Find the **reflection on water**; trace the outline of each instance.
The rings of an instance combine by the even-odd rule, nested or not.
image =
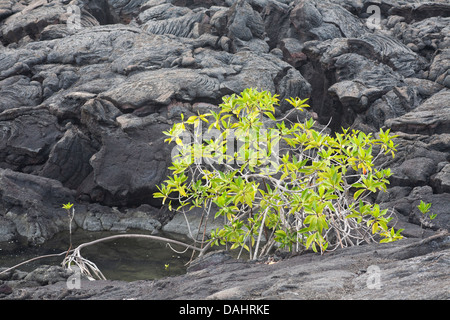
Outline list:
[[[178,253],[172,251],[165,243],[147,239],[131,238],[121,238],[92,245],[81,250],[82,256],[95,263],[108,280],[122,280],[126,281],[159,279],[165,277],[183,274],[187,271],[185,265],[190,259],[192,252]],[[60,253],[68,249],[69,245],[68,231],[57,235],[43,245],[35,247],[28,247],[15,243],[0,243],[0,267],[10,267],[31,258],[48,254]],[[116,234],[118,232],[89,232],[78,230],[72,235],[72,242],[74,247],[89,241]],[[41,265],[59,265],[63,259],[65,255],[58,257],[41,259],[19,267],[18,270],[30,271]],[[163,233],[157,235],[182,241],[188,243],[192,243],[186,238],[182,238],[178,235]],[[185,249],[179,246],[173,245],[171,246],[179,252]],[[127,233],[138,233],[145,234],[144,232],[134,230]]]

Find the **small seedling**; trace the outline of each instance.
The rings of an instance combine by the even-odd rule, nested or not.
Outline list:
[[[72,222],[74,218],[75,210],[73,207],[75,205],[69,202],[67,204],[63,204],[62,208],[66,210],[69,218],[69,248],[66,255],[66,258],[69,252],[72,248]]]
[[[430,203],[426,203],[421,200],[419,205],[417,206],[419,210],[422,214],[423,215],[421,219],[420,218],[421,224],[421,228],[423,228],[424,221],[425,221],[427,217],[428,217],[430,221],[436,218],[437,214],[430,213],[430,208],[432,204]]]
[[[431,207],[431,203],[426,203],[421,200],[419,206],[418,204],[418,209],[420,210],[422,214],[426,216],[429,211],[430,207]],[[437,214],[431,214],[430,212],[429,216],[430,220],[434,220],[432,219],[436,218]]]
[[[63,204],[63,209],[70,210],[73,206],[75,204],[71,204],[69,201],[67,204]]]

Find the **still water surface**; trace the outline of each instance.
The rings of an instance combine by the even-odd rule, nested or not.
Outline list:
[[[165,243],[146,239],[125,239],[121,238],[96,244],[85,248],[81,250],[81,255],[96,264],[108,280],[120,280],[127,281],[160,279],[164,277],[184,274],[187,268],[185,264],[191,259],[192,250],[184,253],[177,253],[171,250]],[[9,267],[29,259],[42,255],[65,252],[69,246],[69,240],[68,231],[56,235],[43,245],[32,247],[24,246],[17,243],[0,243],[0,267]],[[81,230],[76,230],[72,236],[72,242],[74,247],[86,242],[120,233],[114,232],[88,232]],[[41,259],[19,267],[18,270],[30,271],[41,265],[60,265],[64,257],[64,255],[58,257]],[[179,235],[167,233],[159,233],[158,236],[166,237],[189,243],[193,242]],[[179,246],[173,245],[171,246],[179,252],[185,249]],[[135,230],[127,233],[146,233]]]

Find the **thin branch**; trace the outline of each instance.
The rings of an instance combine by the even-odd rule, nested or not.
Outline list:
[[[144,238],[159,241],[171,243],[187,247],[188,248],[194,250],[199,251],[202,256],[206,252],[202,251],[205,249],[198,248],[194,246],[175,240],[163,237],[155,236],[151,235],[137,234],[118,234],[120,235],[115,235],[91,241],[91,242],[84,243],[78,246],[75,250],[80,250],[85,247],[96,244],[101,242],[108,241],[120,238]]]
[[[137,234],[120,234],[94,240],[90,242],[84,243],[80,245],[74,249],[72,254],[65,258],[62,263],[63,265],[67,265],[69,269],[72,263],[76,264],[80,269],[81,273],[87,275],[90,280],[94,280],[94,278],[89,270],[92,270],[95,275],[100,279],[106,279],[104,276],[94,263],[82,257],[80,253],[81,249],[102,242],[113,240],[121,238],[141,238],[148,239],[170,243],[186,247],[187,249],[191,249],[199,252],[199,257],[203,256],[210,247],[209,242],[204,248],[200,248],[175,240],[163,237],[155,236],[151,235]]]
[[[71,251],[66,251],[56,254],[51,254],[39,256],[22,262],[9,268],[2,271],[0,273],[1,274],[5,273],[18,267],[40,259],[55,257],[61,256],[68,253],[69,252],[75,250],[69,250]]]
[[[253,260],[256,260],[257,258],[257,256],[262,235],[266,217],[269,210],[269,208],[267,208],[264,212],[264,213],[260,229],[254,252]]]
[[[62,263],[70,268],[71,263],[75,263],[83,273],[90,275],[89,268],[96,274],[98,278],[105,279],[105,278],[95,264],[81,256],[80,251],[83,248],[103,242],[121,238],[142,238],[165,242],[174,244],[186,247],[186,249],[191,249],[199,252],[199,257],[204,255],[210,247],[209,243],[203,248],[198,248],[194,246],[175,240],[158,236],[138,234],[119,234],[91,241],[80,245],[74,249],[56,254],[52,254],[40,256],[24,261],[0,272],[0,274],[3,274],[18,267],[31,262],[41,259],[66,255]],[[72,252],[69,256],[66,254]]]

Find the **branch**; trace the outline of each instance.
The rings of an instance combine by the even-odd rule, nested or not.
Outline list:
[[[183,246],[190,249],[200,252],[199,257],[203,256],[211,246],[209,242],[204,248],[199,248],[179,241],[157,236],[150,235],[136,234],[122,234],[118,235],[115,235],[95,240],[80,245],[74,249],[62,252],[58,254],[52,254],[35,257],[31,259],[22,262],[4,270],[0,272],[1,275],[20,266],[40,259],[53,257],[57,257],[66,254],[62,264],[64,265],[67,263],[74,262],[78,264],[76,261],[78,260],[83,265],[88,264],[89,267],[93,269],[95,273],[101,274],[94,264],[86,259],[81,257],[80,252],[81,249],[101,242],[112,240],[120,238],[144,238],[171,243]],[[82,270],[86,270],[86,268],[79,268]],[[73,254],[66,255],[71,252]]]
[[[94,280],[94,279],[89,271],[90,268],[99,279],[106,279],[101,272],[94,263],[82,257],[80,253],[81,249],[101,242],[108,241],[120,238],[142,238],[165,242],[183,246],[190,249],[200,252],[199,257],[203,256],[211,246],[210,242],[203,248],[199,248],[179,241],[163,237],[155,236],[151,235],[137,234],[122,234],[118,235],[114,235],[84,243],[73,249],[73,253],[65,258],[62,264],[67,265],[70,270],[71,263],[75,263],[80,269],[83,274],[87,275],[89,279]]]
[[[4,270],[0,272],[0,274],[2,274],[14,269],[20,266],[40,259],[54,257],[60,256],[66,254],[71,251],[74,251],[72,250],[68,250],[70,251],[65,251],[58,254],[52,254],[35,257],[31,259],[24,261],[18,264]]]
[[[163,237],[155,236],[151,235],[137,234],[121,234],[119,235],[115,235],[91,241],[91,242],[84,243],[78,246],[75,250],[80,250],[85,247],[96,244],[102,242],[116,239],[121,238],[144,238],[171,243],[181,245],[193,250],[199,251],[204,254],[203,249],[175,240]]]

